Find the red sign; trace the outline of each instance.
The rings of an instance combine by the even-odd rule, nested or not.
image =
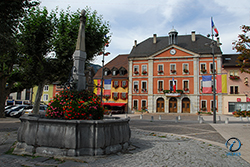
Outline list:
[[[237,98],[237,102],[241,102],[241,98]]]
[[[248,96],[246,100],[248,102],[250,102],[250,98]]]

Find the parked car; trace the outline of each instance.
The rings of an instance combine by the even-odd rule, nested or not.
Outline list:
[[[13,105],[7,105],[9,106],[5,106],[5,110],[9,109],[15,106]]]
[[[29,115],[33,114],[33,105],[31,105],[26,107],[25,107],[22,112],[22,114]],[[45,105],[40,105],[39,111],[39,115],[41,115],[45,116],[47,107],[49,106]]]
[[[26,107],[22,108],[18,109],[20,110],[13,111],[9,114],[11,115],[9,116],[18,118],[21,116],[22,116],[23,112],[23,109]]]
[[[5,110],[5,116],[10,116],[10,113],[16,111],[18,111],[23,108],[27,106],[28,105],[17,105],[9,109]]]

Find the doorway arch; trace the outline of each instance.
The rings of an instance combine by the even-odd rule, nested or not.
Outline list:
[[[190,99],[188,98],[183,98],[182,101],[182,113],[190,113]]]
[[[169,101],[169,113],[177,113],[177,99],[173,97],[171,97]]]
[[[157,101],[157,108],[156,112],[164,112],[165,109],[164,104],[164,99],[162,98],[158,98]]]

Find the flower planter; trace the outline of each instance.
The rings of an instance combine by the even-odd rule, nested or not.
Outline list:
[[[101,120],[69,120],[51,119],[41,118],[33,116],[24,116],[20,118],[21,124],[19,129],[17,138],[18,142],[13,154],[43,155],[52,156],[58,155],[59,156],[75,156],[92,155],[90,156],[109,154],[127,150],[129,146],[129,143],[131,134],[129,126],[129,119],[119,119],[119,117],[112,117],[112,119],[108,118]]]

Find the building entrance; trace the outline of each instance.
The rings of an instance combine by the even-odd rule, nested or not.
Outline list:
[[[157,98],[157,112],[164,112],[164,99],[163,98],[159,98],[158,100]]]
[[[170,97],[169,104],[169,113],[177,113],[177,99],[173,97],[171,99]]]
[[[190,100],[188,98],[184,98],[182,101],[182,113],[190,113]]]

